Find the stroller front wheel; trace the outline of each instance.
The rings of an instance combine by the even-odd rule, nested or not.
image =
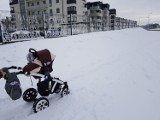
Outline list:
[[[37,99],[36,100],[33,105],[33,111],[36,113],[43,110],[48,107],[49,107],[49,103],[48,99],[44,97],[41,97]]]

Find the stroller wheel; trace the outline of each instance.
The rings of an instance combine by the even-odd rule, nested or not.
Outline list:
[[[68,88],[64,88],[61,92],[61,97],[65,96],[63,95],[68,95],[70,92]]]
[[[37,99],[36,100],[33,105],[33,111],[36,113],[43,110],[48,107],[49,107],[49,103],[48,99],[44,97],[41,97]]]
[[[38,94],[37,90],[34,88],[30,88],[26,90],[23,94],[23,100],[27,102],[29,102],[34,101]]]

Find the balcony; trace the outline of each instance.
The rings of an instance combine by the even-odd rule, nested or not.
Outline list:
[[[115,16],[113,15],[109,18],[114,19],[115,19]]]
[[[76,4],[76,0],[67,0],[67,4]]]
[[[11,10],[10,13],[15,13],[15,11],[13,10]]]
[[[96,10],[95,15],[100,16],[102,16],[103,12],[100,10]]]
[[[77,11],[67,11],[68,16],[70,14],[77,14]]]
[[[111,20],[111,23],[115,23],[115,21],[113,20]]]

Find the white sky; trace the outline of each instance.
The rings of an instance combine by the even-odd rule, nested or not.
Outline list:
[[[110,8],[116,8],[117,10],[117,15],[118,17],[122,17],[128,19],[137,20],[140,24],[145,23],[160,23],[160,0],[86,0],[89,2],[98,1],[102,1],[104,3],[108,3],[110,4]],[[9,0],[0,0],[0,10],[9,10]]]

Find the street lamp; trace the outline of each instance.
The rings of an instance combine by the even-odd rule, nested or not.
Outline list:
[[[150,22],[150,17],[152,13],[152,12],[148,14],[148,26]]]
[[[64,19],[64,5],[63,0],[62,1],[62,15]]]

